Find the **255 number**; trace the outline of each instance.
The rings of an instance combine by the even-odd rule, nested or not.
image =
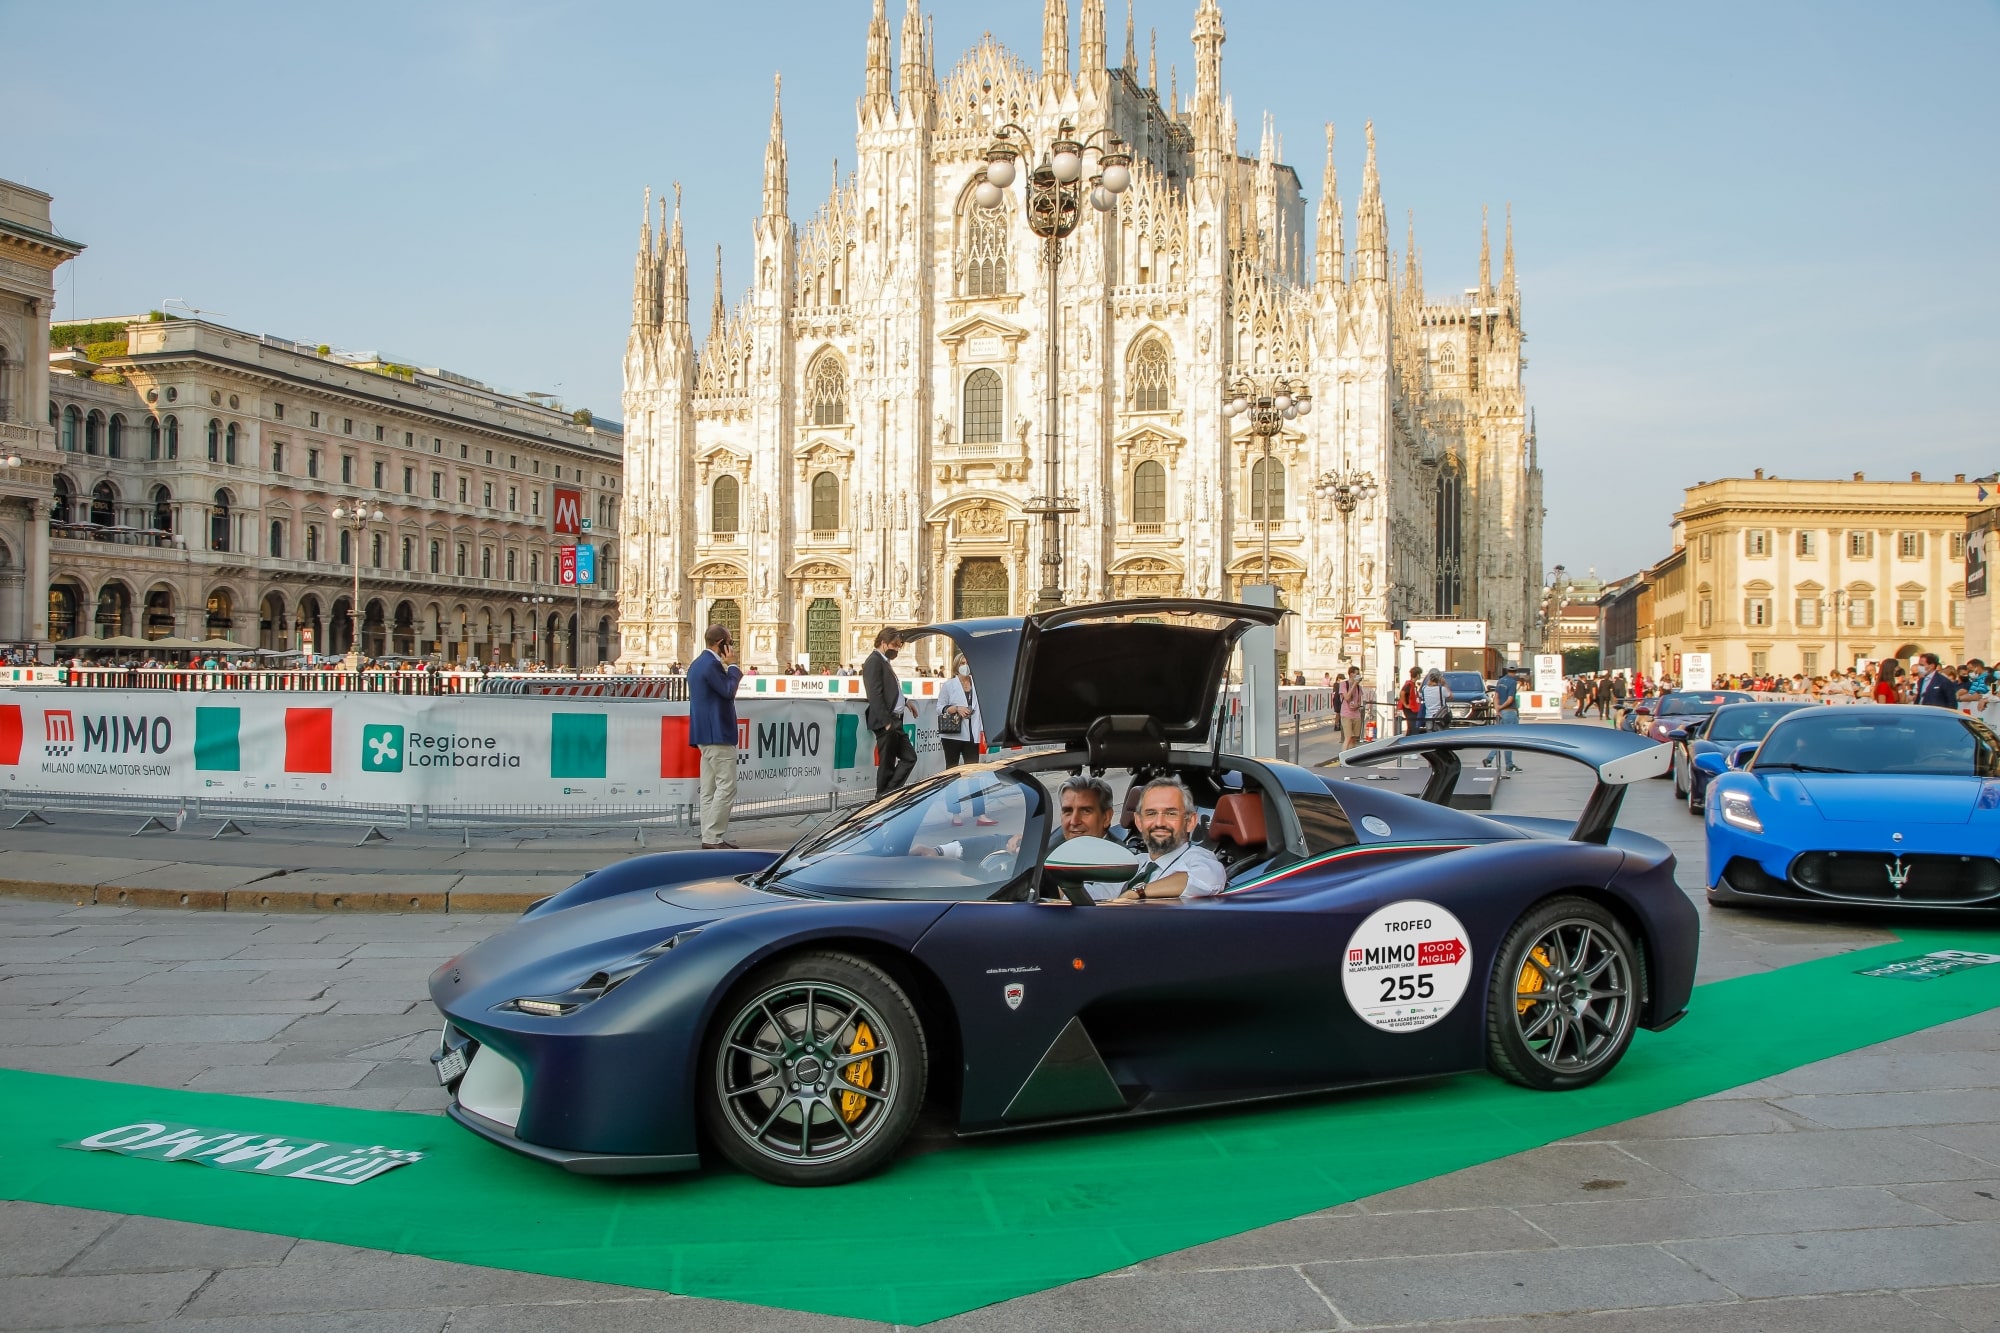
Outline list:
[[[1422,998],[1426,999],[1434,996],[1433,980],[1429,975],[1408,973],[1380,978],[1383,989],[1379,1002],[1388,1003],[1400,1000],[1405,1001]]]

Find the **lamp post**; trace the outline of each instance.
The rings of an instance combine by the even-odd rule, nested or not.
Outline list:
[[[1304,384],[1295,384],[1281,377],[1271,378],[1246,375],[1238,377],[1226,390],[1223,411],[1224,417],[1232,419],[1248,414],[1250,421],[1250,431],[1262,444],[1262,492],[1260,497],[1263,529],[1262,583],[1271,584],[1271,528],[1274,521],[1270,495],[1272,474],[1271,441],[1282,432],[1285,422],[1309,414],[1312,404],[1310,392]]]
[[[557,599],[552,595],[525,595],[520,598],[522,603],[532,606],[555,603]],[[552,658],[555,652],[554,637],[552,633],[549,649]],[[531,627],[539,617],[539,613],[530,611]],[[531,634],[531,639],[537,638],[539,634]]]
[[[1840,653],[1840,618],[1844,603],[1848,595],[1844,589],[1833,589],[1824,597],[1817,600],[1822,613],[1831,612],[1830,622],[1832,633],[1832,666],[1835,671],[1839,671]]]
[[[333,520],[353,535],[350,550],[353,573],[352,599],[350,608],[351,636],[350,648],[346,658],[346,669],[355,673],[361,669],[362,612],[360,594],[360,577],[361,559],[360,540],[368,522],[380,523],[385,521],[385,514],[378,506],[371,512],[364,501],[358,499],[335,506],[332,512]]]
[[[1343,548],[1342,643],[1344,656],[1348,632],[1348,620],[1353,608],[1352,585],[1353,547],[1351,525],[1353,512],[1362,503],[1375,497],[1379,492],[1379,486],[1371,471],[1355,469],[1351,461],[1344,459],[1339,469],[1326,471],[1316,481],[1315,490],[1323,502],[1331,503],[1342,516]]]
[[[1058,389],[1059,349],[1058,279],[1064,241],[1081,222],[1088,152],[1096,152],[1099,170],[1088,178],[1087,199],[1093,209],[1105,213],[1116,207],[1116,197],[1129,188],[1131,158],[1120,139],[1101,129],[1080,140],[1070,122],[1064,120],[1035,167],[1025,174],[1027,226],[1041,240],[1048,301],[1044,387],[1045,443],[1044,495],[1031,497],[1024,512],[1042,518],[1041,584],[1034,609],[1042,612],[1061,606],[1061,516],[1078,512],[1074,498],[1060,493],[1058,457],[1060,429]],[[1037,153],[1030,134],[1012,121],[997,127],[974,198],[981,208],[998,208],[1017,176],[1017,159]],[[990,117],[993,108],[989,102],[981,110]]]

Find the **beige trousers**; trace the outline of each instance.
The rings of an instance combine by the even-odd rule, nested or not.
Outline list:
[[[733,744],[721,745],[705,745],[700,747],[700,806],[701,840],[704,845],[722,842],[726,837],[736,787],[738,748]]]

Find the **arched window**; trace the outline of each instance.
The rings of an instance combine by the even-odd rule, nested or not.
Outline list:
[[[58,523],[67,523],[72,521],[74,487],[66,476],[59,474],[54,478],[51,508],[51,521]]]
[[[225,552],[231,550],[230,537],[233,518],[231,510],[232,498],[228,489],[218,489],[214,494],[211,516],[210,550]]]
[[[171,636],[175,631],[175,622],[172,590],[162,587],[151,591],[146,595],[143,632],[145,639],[154,640]]]
[[[151,526],[155,530],[166,533],[173,532],[173,513],[170,491],[162,484],[154,489],[151,496],[152,510]]]
[[[180,436],[178,417],[170,415],[166,420],[166,459],[170,461],[178,459]]]
[[[148,424],[148,459],[157,461],[162,455],[162,422],[156,417],[149,417]]]
[[[283,558],[285,554],[285,538],[284,524],[282,520],[274,519],[269,522],[269,555],[274,558]]]
[[[1252,463],[1250,478],[1250,504],[1252,521],[1282,521],[1285,509],[1285,468],[1277,459],[1260,459]]]
[[[101,526],[114,526],[118,521],[115,492],[109,481],[100,481],[93,489],[89,518],[89,522]]]
[[[226,428],[225,437],[224,460],[227,464],[234,465],[238,462],[238,425],[232,421]]]
[[[817,532],[832,532],[840,527],[840,495],[838,478],[831,471],[823,471],[813,477],[811,485],[811,528]]]
[[[229,637],[229,632],[233,626],[233,599],[226,589],[216,589],[210,593],[206,603],[207,619],[207,637],[212,639]]]
[[[982,367],[973,371],[964,382],[963,428],[962,438],[965,443],[982,443],[999,442],[1002,438],[1004,408],[1002,379],[994,369]]]
[[[123,451],[126,421],[122,414],[114,414],[109,418],[106,441],[107,456],[113,458],[123,458]]]
[[[1437,359],[1438,369],[1443,374],[1456,374],[1456,354],[1454,344],[1446,343],[1439,348]]]
[[[970,209],[965,228],[965,248],[962,265],[965,296],[1003,295],[1008,289],[1008,228],[1004,208],[983,209],[974,204]]]
[[[710,604],[708,620],[709,625],[720,625],[730,630],[733,636],[741,637],[742,616],[739,603],[733,599],[717,599]]]
[[[847,388],[844,367],[837,355],[827,352],[813,362],[808,375],[807,397],[810,408],[812,425],[820,426],[834,426],[846,423]]]
[[[837,602],[830,598],[816,598],[807,607],[805,623],[805,647],[811,666],[816,670],[827,672],[834,670],[842,660],[841,612]]]
[[[77,631],[79,590],[72,585],[62,584],[52,584],[48,591],[48,622],[49,636],[53,641],[73,637]]]
[[[128,634],[131,627],[131,593],[122,583],[109,582],[100,590],[95,617],[96,637],[109,638]]]
[[[1132,481],[1132,515],[1134,523],[1161,524],[1165,522],[1166,504],[1166,474],[1163,465],[1153,459],[1141,462],[1134,470]]]
[[[100,412],[93,410],[85,417],[84,430],[84,453],[94,455],[99,454],[102,449],[102,442],[104,418]]]
[[[206,435],[207,451],[207,459],[212,462],[221,462],[221,423],[216,419],[212,419],[208,422]]]
[[[738,531],[740,486],[735,477],[726,474],[716,479],[712,486],[711,531],[716,534],[733,534]]]
[[[1130,410],[1145,412],[1170,410],[1174,377],[1171,356],[1164,340],[1154,337],[1144,341],[1135,350],[1130,361]]]
[[[81,425],[81,414],[74,405],[64,408],[61,418],[61,433],[60,446],[63,451],[75,453],[78,449],[78,437]]]

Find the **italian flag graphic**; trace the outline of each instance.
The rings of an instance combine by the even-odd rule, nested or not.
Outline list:
[[[303,774],[332,774],[333,708],[285,708],[283,723],[283,772]],[[243,768],[243,742],[241,709],[225,707],[197,707],[194,750],[196,771],[242,772]],[[261,759],[261,744],[252,749]],[[252,741],[264,741],[253,730]]]

